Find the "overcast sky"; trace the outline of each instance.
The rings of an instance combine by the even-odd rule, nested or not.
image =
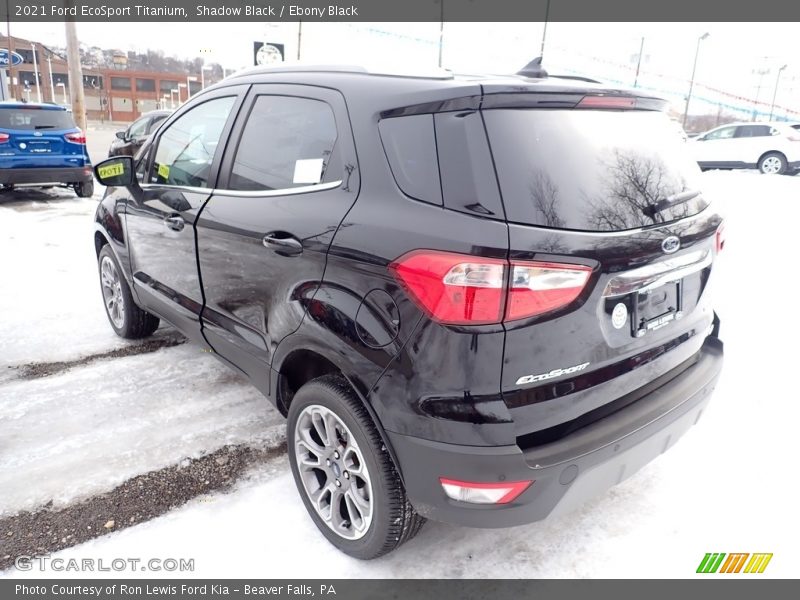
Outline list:
[[[696,81],[738,95],[771,100],[778,68],[787,63],[778,100],[800,109],[800,34],[797,23],[549,23],[544,64],[552,70],[575,71],[605,79],[612,77],[632,85],[641,38],[645,38],[643,77],[656,74],[674,80],[669,85],[680,87],[690,76],[698,37],[707,31],[711,35],[702,43]],[[187,58],[205,55],[208,62],[220,62],[224,67],[237,69],[252,64],[252,41],[285,42],[289,58],[296,57],[298,23],[251,23],[78,23],[78,33],[82,43],[123,50],[159,49],[170,55]],[[302,60],[312,62],[357,64],[400,63],[411,68],[437,66],[439,23],[303,23]],[[444,66],[460,72],[514,72],[539,53],[543,27],[542,23],[445,23]],[[63,23],[13,23],[12,34],[49,44],[64,46]]]

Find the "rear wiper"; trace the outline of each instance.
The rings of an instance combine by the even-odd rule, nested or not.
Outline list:
[[[657,213],[662,212],[667,209],[687,202],[695,198],[702,193],[698,190],[687,190],[670,195],[643,209],[646,216],[653,218]]]
[[[33,128],[36,130],[43,129],[51,129],[55,127],[52,125],[37,125]]]

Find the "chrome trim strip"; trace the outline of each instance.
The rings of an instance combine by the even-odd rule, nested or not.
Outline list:
[[[342,185],[342,180],[338,180],[332,182],[275,190],[255,190],[253,191],[203,188],[188,186],[181,186],[161,184],[139,184],[142,189],[147,189],[153,187],[160,187],[203,194],[214,195],[221,195],[246,198],[273,197],[310,193],[335,189]]]
[[[330,190],[337,188],[342,185],[342,180],[305,186],[275,190],[256,190],[252,191],[220,189],[214,189],[212,194],[247,198],[270,197],[302,194]]]
[[[641,267],[615,276],[609,280],[603,293],[604,298],[626,295],[633,292],[642,292],[659,287],[667,283],[681,279],[688,275],[700,271],[711,264],[713,257],[711,249],[699,250]]]

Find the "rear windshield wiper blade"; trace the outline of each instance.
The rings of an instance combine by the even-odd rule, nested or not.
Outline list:
[[[52,125],[37,125],[33,128],[36,130],[43,129],[52,129],[56,126]]]
[[[643,211],[647,216],[653,218],[658,213],[662,212],[667,209],[687,202],[692,200],[702,193],[698,190],[686,190],[678,193],[673,194],[646,207]]]

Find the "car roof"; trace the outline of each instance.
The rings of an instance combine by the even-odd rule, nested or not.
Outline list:
[[[46,110],[67,111],[66,107],[55,104],[47,103],[36,103],[12,101],[0,101],[0,109],[29,109]]]
[[[252,67],[238,72],[194,95],[193,99],[210,91],[241,84],[255,85],[264,84],[306,85],[337,90],[345,96],[348,105],[355,114],[379,114],[386,116],[448,110],[465,110],[491,106],[483,100],[502,102],[501,98],[517,95],[519,100],[531,93],[580,95],[584,94],[635,97],[664,103],[662,99],[648,94],[642,90],[606,85],[585,78],[554,76],[528,77],[517,74],[506,75],[484,74],[457,74],[439,69],[432,71],[393,72],[389,70],[369,70],[361,66],[299,65],[282,65],[275,67]],[[490,107],[499,107],[497,102]]]

